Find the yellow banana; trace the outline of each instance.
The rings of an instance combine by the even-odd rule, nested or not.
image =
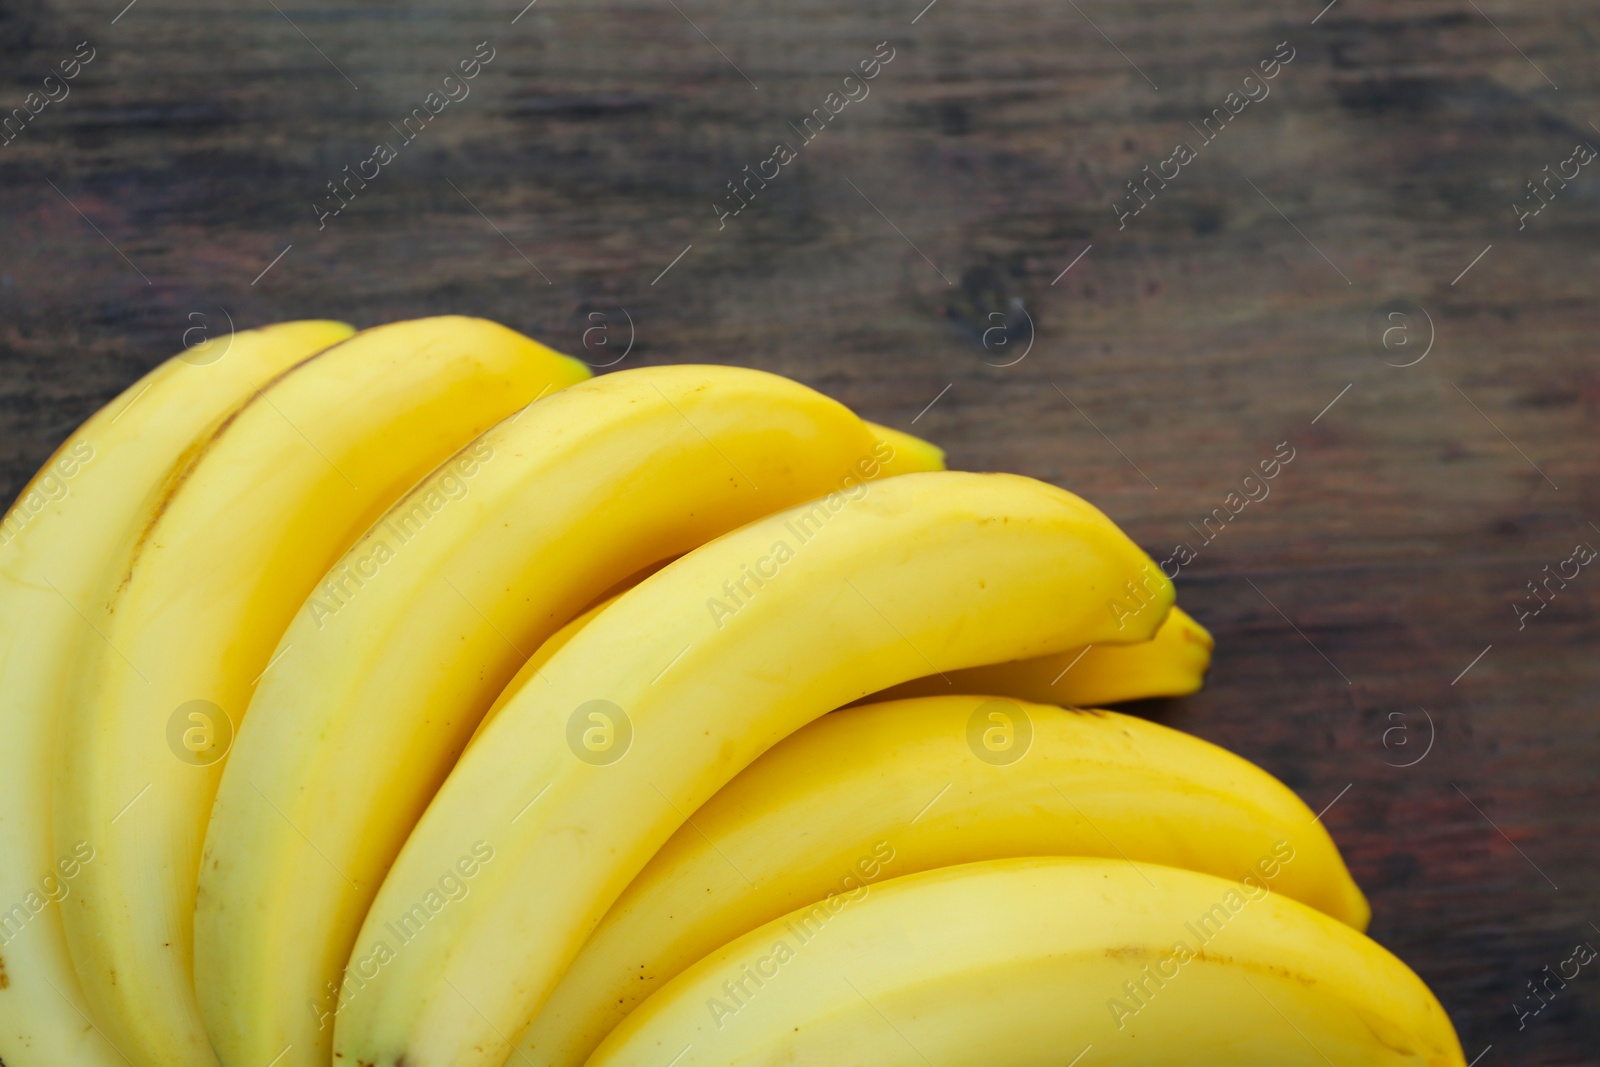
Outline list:
[[[0,526],[0,751],[0,1061],[12,1067],[113,1067],[126,1062],[92,1023],[66,945],[59,908],[71,906],[84,869],[101,858],[87,839],[58,854],[51,836],[52,770],[58,740],[57,725],[85,643],[101,641],[84,621],[100,575],[168,470],[194,441],[254,394],[257,385],[354,331],[342,323],[306,321],[281,324],[199,344],[158,366],[84,423],[57,451],[22,492]]]
[[[412,529],[432,480],[392,508],[338,564],[281,638],[284,657],[260,686],[222,782],[208,835],[196,919],[196,981],[209,1034],[227,1067],[259,1067],[284,1052],[280,1067],[328,1063],[343,967],[383,875],[484,712],[532,650],[588,603],[640,569],[687,551],[752,519],[832,491],[854,492],[895,457],[848,408],[792,381],[752,369],[674,366],[618,372],[575,386],[490,431],[464,452],[475,464],[460,475],[461,500]]]
[[[943,868],[873,885],[860,900],[841,894],[791,913],[738,939],[690,968],[629,1016],[588,1061],[590,1067],[747,1067],[770,1064],[872,1064],[876,1067],[1020,1067],[1078,1062],[1135,1067],[1273,1065],[1284,1067],[1465,1067],[1450,1020],[1429,990],[1402,962],[1352,928],[1268,889],[1168,867],[1097,858],[1032,857]],[[1292,867],[1293,847],[1263,859]]]
[[[1110,639],[1147,640],[1171,608],[1172,588],[1146,556],[1102,514],[1070,493],[1015,475],[934,472],[890,478],[761,519],[687,554],[634,588],[577,633],[505,706],[448,777],[384,881],[352,954],[334,1045],[343,1062],[412,1067],[498,1065],[603,913],[686,816],[765,749],[834,707],[923,673],[1035,656]],[[1144,606],[1130,613],[1116,604],[1126,579],[1137,581]]]
[[[216,1061],[198,1012],[192,978],[192,920],[204,833],[228,741],[286,626],[331,562],[400,494],[481,430],[542,394],[589,376],[583,366],[498,325],[475,319],[443,317],[368,329],[280,375],[182,457],[112,560],[86,616],[104,639],[90,644],[74,699],[63,717],[54,832],[57,853],[85,840],[97,854],[84,868],[62,915],[74,963],[99,1026],[135,1067],[209,1067]]]
[[[1089,707],[1141,699],[1187,695],[1200,690],[1214,644],[1209,632],[1175,605],[1151,641],[1072,650],[1035,659],[988,665],[914,679],[865,698],[857,704],[913,697],[979,692],[1069,707]],[[532,655],[478,723],[473,739],[485,729],[503,705],[554,653],[622,594],[618,592],[597,604],[554,633]]]
[[[958,692],[992,693],[1050,704],[1079,707],[1091,707],[1157,697],[1177,697],[1199,691],[1209,666],[1214,642],[1208,631],[1176,606],[1151,641],[1132,644],[1103,644],[1018,662],[982,666],[948,674],[948,679],[935,674],[896,686],[870,697],[873,701]]]
[[[1019,856],[1080,855],[1184,868],[1263,885],[1363,930],[1371,912],[1324,827],[1289,789],[1249,762],[1191,736],[1144,720],[1104,711],[1074,711],[986,696],[938,696],[856,706],[813,722],[764,754],[689,818],[622,894],[566,973],[520,1043],[514,1063],[578,1067],[621,1020],[675,975],[745,933],[804,905],[837,896],[860,901],[875,881],[973,861]],[[1281,842],[1294,849],[1294,863],[1274,864],[1271,877],[1256,865]]]

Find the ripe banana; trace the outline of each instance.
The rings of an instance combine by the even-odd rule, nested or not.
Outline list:
[[[92,642],[62,726],[54,835],[58,855],[85,840],[97,855],[84,869],[62,915],[72,956],[97,1023],[135,1067],[209,1067],[217,1061],[203,1029],[192,984],[192,919],[205,829],[228,741],[286,626],[331,562],[402,492],[483,429],[539,396],[589,376],[583,365],[490,322],[448,316],[366,330],[277,377],[180,459],[116,552],[85,615],[104,640]]]
[[[914,680],[873,695],[872,701],[953,693],[989,693],[1063,706],[1092,707],[1141,699],[1184,696],[1199,691],[1209,666],[1214,640],[1206,629],[1175,605],[1153,640],[1132,644],[1103,644],[1018,662],[988,665],[948,673],[948,681],[937,674]]]
[[[1443,1008],[1413,972],[1379,945],[1349,927],[1280,894],[1199,873],[1114,859],[1037,857],[987,861],[915,874],[874,885],[860,899],[838,894],[756,929],[685,971],[626,1019],[589,1060],[590,1067],[684,1067],[850,1063],[894,1067],[1030,1067],[1043,1064],[1112,1063],[1128,1067],[1361,1064],[1365,1067],[1465,1067],[1460,1045]]]
[[[676,974],[744,934],[803,905],[836,897],[859,902],[880,879],[988,859],[1051,855],[1093,856],[1196,870],[1273,889],[1363,930],[1371,913],[1327,832],[1292,792],[1257,766],[1199,739],[1138,718],[1102,711],[1075,711],[984,696],[937,696],[858,706],[825,716],[779,743],[720,790],[677,831],[613,905],[519,1044],[514,1063],[579,1067],[617,1024]],[[1257,867],[1282,841],[1294,851],[1294,862]]]
[[[1187,695],[1201,689],[1214,643],[1209,633],[1175,604],[1151,641],[1071,650],[1035,659],[983,666],[915,679],[864,698],[853,706],[909,697],[979,692],[1076,708],[1144,699]],[[637,582],[630,581],[622,591],[605,599],[554,633],[536,650],[492,704],[472,735],[475,741],[511,696],[584,626]]]
[[[1174,592],[1147,557],[1099,511],[1063,490],[1012,475],[937,472],[901,476],[763,518],[689,553],[628,592],[573,637],[502,709],[443,785],[390,871],[362,929],[347,972],[359,978],[339,1015],[334,1045],[343,1062],[412,1067],[498,1066],[608,906],[687,816],[760,753],[812,719],[868,693],[925,673],[1035,656],[1110,639],[1146,640],[1164,620]],[[1119,613],[1113,600],[1128,577],[1142,582],[1144,609]]]
[[[962,692],[982,692],[1068,707],[1089,707],[1135,700],[1188,695],[1201,689],[1215,643],[1209,632],[1175,604],[1151,641],[1081,648],[1028,660],[982,666],[916,679],[865,697],[860,703]],[[475,741],[503,706],[548,659],[605,608],[660,566],[622,582],[619,591],[599,602],[552,634],[526,661],[479,722],[471,738]],[[883,475],[943,469],[944,451],[914,436],[867,422],[880,441],[889,441],[896,453],[884,466]]]
[[[354,332],[341,322],[291,322],[204,342],[159,365],[84,423],[57,451],[22,492],[0,526],[0,763],[0,950],[0,1062],[13,1067],[115,1067],[126,1062],[92,1023],[68,951],[59,908],[69,906],[84,868],[101,858],[87,839],[58,854],[51,839],[52,769],[58,740],[57,725],[85,642],[101,641],[84,622],[100,574],[170,467],[192,443],[253,395],[258,384]]]
[[[618,372],[573,387],[491,430],[463,452],[474,465],[428,481],[390,510],[338,563],[282,636],[283,659],[261,683],[223,779],[208,832],[196,921],[196,981],[207,1029],[225,1065],[260,1067],[282,1053],[279,1067],[328,1063],[344,965],[381,878],[487,708],[533,649],[586,605],[640,569],[687,551],[753,519],[817,496],[860,492],[894,455],[857,416],[833,400],[775,374],[729,367],[675,366]],[[431,516],[423,499],[446,477],[459,484],[461,499]]]

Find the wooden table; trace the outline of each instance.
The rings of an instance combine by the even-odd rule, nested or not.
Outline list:
[[[86,39],[95,57],[0,153],[0,476],[9,497],[74,425],[158,360],[180,349],[185,329],[328,315],[363,325],[444,311],[485,315],[602,364],[633,340],[623,367],[686,360],[753,365],[797,377],[879,419],[939,440],[956,466],[1024,472],[1074,489],[1103,507],[1160,560],[1182,541],[1198,552],[1179,577],[1181,601],[1218,636],[1216,664],[1204,694],[1138,709],[1258,760],[1321,810],[1376,908],[1373,932],[1433,985],[1483,1067],[1595,1063],[1600,1049],[1600,974],[1586,970],[1520,1030],[1513,1005],[1529,979],[1600,936],[1599,576],[1586,569],[1520,630],[1514,606],[1580,542],[1600,543],[1597,167],[1550,189],[1539,216],[1524,184],[1600,138],[1594,7],[1572,0],[1293,3],[1069,2],[788,4],[622,2],[334,7],[153,0],[73,3],[11,6],[0,19],[7,113]],[[461,60],[493,50],[465,98],[449,104],[403,144],[398,126]],[[1196,529],[1284,441],[1295,458],[1206,545]],[[319,230],[317,204],[382,141],[398,154]],[[843,78],[877,51],[894,56],[864,88]],[[760,170],[736,216],[727,185]],[[1264,95],[1247,75],[1285,55]],[[801,121],[819,107],[829,119],[809,142]],[[864,96],[829,113],[829,92]]]

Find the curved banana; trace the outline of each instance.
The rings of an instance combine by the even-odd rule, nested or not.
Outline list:
[[[982,666],[948,673],[948,679],[934,674],[899,685],[869,697],[874,701],[960,692],[991,693],[1061,706],[1092,707],[1157,697],[1179,697],[1199,691],[1209,666],[1215,642],[1208,631],[1176,605],[1151,641],[1129,644],[1101,644],[1022,661]]]
[[[622,894],[568,970],[522,1040],[514,1063],[579,1067],[619,1022],[670,979],[726,943],[797,908],[833,896],[862,900],[876,881],[974,861],[1017,856],[1078,855],[1180,867],[1269,888],[1363,930],[1371,914],[1328,833],[1290,789],[1248,762],[1202,740],[1141,719],[1103,711],[1075,711],[984,696],[938,696],[857,706],[819,719],[778,744],[720,790],[679,829]],[[1285,842],[1295,861],[1281,863]]]
[[[97,579],[168,470],[191,443],[253,395],[256,386],[354,331],[342,323],[308,321],[285,323],[204,342],[161,364],[92,416],[63,444],[24,489],[0,526],[0,753],[0,946],[0,1061],[12,1067],[116,1067],[126,1062],[91,1022],[68,951],[59,911],[74,896],[82,870],[99,856],[86,839],[64,854],[54,849],[51,832],[52,774],[59,720],[84,642],[99,642],[81,615],[95,594]]]
[[[693,966],[630,1015],[588,1061],[590,1067],[751,1067],[758,1064],[868,1063],[880,1067],[1018,1067],[1082,1061],[1131,1067],[1360,1064],[1364,1067],[1465,1067],[1461,1047],[1444,1009],[1412,971],[1378,944],[1332,918],[1276,893],[1204,874],[1118,860],[1034,856],[949,867],[874,884],[861,900],[838,894],[758,928]]]
[[[119,549],[85,615],[104,640],[92,642],[63,723],[56,794],[55,849],[62,854],[82,840],[95,850],[63,912],[68,944],[93,1014],[108,1038],[138,1067],[207,1067],[217,1062],[198,1013],[192,978],[192,921],[204,833],[229,740],[282,632],[331,562],[401,493],[484,428],[544,393],[588,377],[582,364],[484,320],[446,317],[372,328],[328,349],[270,382],[179,461]]]
[[[689,553],[628,592],[573,637],[503,708],[440,789],[384,881],[346,971],[361,979],[338,1019],[334,1048],[344,1062],[413,1067],[498,1065],[609,905],[686,816],[760,753],[810,720],[872,691],[926,673],[1037,655],[1114,638],[1146,640],[1164,619],[1174,592],[1146,555],[1097,510],[1069,493],[1027,478],[939,471],[891,478],[761,519]],[[1141,583],[1145,607],[1129,616],[1113,603],[1128,578]],[[443,879],[466,890],[446,900]]]
[[[479,720],[531,650],[596,597],[648,565],[680,554],[755,518],[826,493],[857,493],[893,455],[855,415],[833,400],[782,377],[749,369],[686,365],[623,371],[577,385],[486,433],[464,453],[478,461],[460,474],[462,501],[430,518],[421,489],[396,505],[348,553],[282,636],[285,659],[262,681],[225,773],[208,833],[196,922],[196,980],[207,1028],[225,1064],[260,1067],[288,1047],[279,1067],[327,1064],[345,963],[382,877]],[[356,582],[341,601],[336,586]]]
[[[868,696],[850,706],[914,697],[979,692],[1061,706],[1079,708],[1142,699],[1188,695],[1201,689],[1214,643],[1209,632],[1174,604],[1157,634],[1149,641],[1072,650],[1034,659],[981,666],[913,680]],[[623,590],[601,601],[551,635],[529,658],[478,723],[473,740],[485,729],[506,702],[556,651],[636,582],[629,582]]]

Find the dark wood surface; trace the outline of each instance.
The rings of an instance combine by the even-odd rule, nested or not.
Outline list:
[[[1589,165],[1520,231],[1512,205],[1584,140],[1600,146],[1596,9],[1577,0],[1354,0],[1269,3],[953,1],[843,4],[540,0],[513,24],[521,2],[427,6],[154,0],[71,3],[0,3],[0,102],[7,114],[85,39],[96,57],[0,154],[0,479],[9,497],[72,427],[157,361],[181,349],[185,329],[328,315],[362,325],[443,311],[485,315],[580,355],[588,326],[609,322],[609,348],[590,333],[589,358],[604,363],[637,331],[624,367],[667,361],[721,361],[777,370],[948,447],[953,465],[1045,477],[1095,500],[1161,560],[1181,541],[1199,550],[1179,579],[1181,600],[1219,639],[1207,691],[1140,710],[1230,747],[1282,777],[1325,817],[1375,906],[1373,932],[1434,986],[1482,1067],[1600,1063],[1600,967],[1587,967],[1519,1030],[1514,1002],[1583,940],[1600,946],[1599,572],[1588,567],[1520,631],[1513,606],[1581,541],[1600,544],[1597,166]],[[495,59],[322,230],[314,208],[346,164],[355,165],[485,40]],[[1192,130],[1286,40],[1294,60],[1123,229],[1111,205]],[[810,144],[792,129],[885,40],[895,58]],[[1296,457],[1210,544],[1193,530],[1282,441]],[[714,204],[782,141],[799,153],[721,230]],[[1415,308],[1383,349],[1368,323],[1401,298]]]

